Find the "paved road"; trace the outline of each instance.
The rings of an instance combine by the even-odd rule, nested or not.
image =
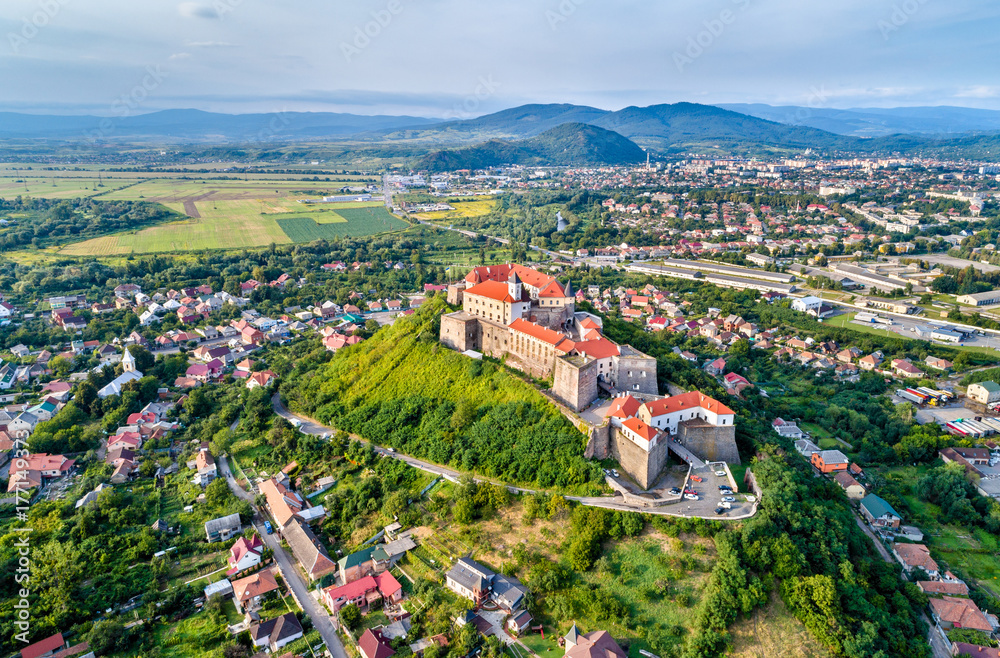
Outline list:
[[[257,510],[254,527],[266,546],[272,549],[276,561],[305,613],[312,621],[334,658],[349,658],[338,636],[334,625],[325,608],[311,595],[309,587],[294,561],[281,545],[276,534],[266,534],[262,518]],[[220,456],[219,461],[220,470],[235,495],[252,503],[255,497],[239,486],[225,456]]]
[[[751,517],[756,513],[758,503],[754,504],[750,513],[737,516],[720,517],[715,515],[701,516],[681,513],[677,507],[672,510],[670,506],[660,507],[644,507],[627,503],[617,494],[613,496],[594,497],[566,496],[566,500],[571,500],[589,506],[623,511],[640,512],[658,515],[719,520],[734,520]],[[372,449],[378,454],[400,460],[417,469],[443,477],[456,483],[465,473],[450,468],[422,460],[371,444]],[[277,392],[272,398],[272,406],[276,414],[290,421],[295,420],[300,423],[299,429],[304,433],[318,436],[331,435],[336,431],[332,428],[325,426],[310,418],[290,412],[283,404]],[[496,483],[505,485],[509,491],[520,493],[537,493],[537,490],[509,485],[504,483]],[[351,438],[365,444],[371,443],[356,435],[351,435]],[[477,482],[487,480],[476,478]]]

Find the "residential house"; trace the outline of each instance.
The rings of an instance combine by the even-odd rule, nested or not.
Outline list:
[[[928,355],[925,360],[926,365],[932,368],[948,372],[952,371],[953,363],[945,359],[933,356],[934,355]]]
[[[232,582],[234,601],[238,609],[243,610],[253,609],[259,605],[264,595],[272,591],[278,590],[279,586],[271,569],[264,569],[249,576]]]
[[[918,368],[908,359],[894,359],[891,363],[892,371],[899,377],[909,378],[922,376],[924,373]]]
[[[252,390],[255,388],[266,388],[277,380],[277,376],[272,370],[265,370],[263,371],[250,373],[246,382],[246,388]]]
[[[798,427],[794,421],[787,421],[779,417],[772,422],[773,429],[782,437],[796,439],[800,439],[806,436],[806,433]],[[818,448],[812,452],[818,451]]]
[[[295,613],[289,612],[278,617],[250,625],[249,634],[254,647],[267,647],[274,653],[288,644],[304,636],[304,630]]]
[[[315,507],[309,507],[309,503],[300,495],[275,478],[272,478],[259,484],[259,489],[266,499],[268,508],[281,531],[293,518],[297,517],[305,522],[310,523],[325,516],[326,510],[322,505]]]
[[[389,658],[395,654],[387,638],[384,637],[380,629],[366,629],[358,641],[358,648],[362,658]]]
[[[951,648],[951,652],[952,656],[967,656],[971,658],[1000,658],[1000,649],[992,647],[986,647],[970,644],[963,642],[953,642]]]
[[[916,584],[924,593],[930,596],[947,595],[958,596],[969,596],[969,588],[964,582],[934,581],[919,581]]]
[[[944,629],[959,628],[972,629],[982,631],[988,634],[993,632],[994,626],[972,599],[947,596],[939,598],[931,598],[929,602],[934,620]]]
[[[402,587],[389,571],[374,576],[368,576],[344,585],[328,587],[322,591],[323,601],[333,614],[337,614],[344,605],[355,604],[363,612],[373,609],[374,604],[380,601],[396,603],[403,599]]]
[[[8,492],[23,491],[42,486],[51,480],[66,477],[72,473],[76,460],[71,460],[62,455],[53,455],[46,453],[37,453],[13,460],[9,470]]]
[[[52,656],[65,647],[65,641],[61,632],[27,646],[20,651],[21,658],[47,658]]]
[[[846,493],[848,498],[852,500],[860,500],[866,496],[866,488],[858,482],[855,478],[845,471],[835,472],[833,478],[841,487]]]
[[[909,575],[916,569],[921,569],[932,579],[936,579],[940,576],[938,564],[931,558],[929,550],[924,544],[896,543],[893,548],[893,553],[897,559],[902,565],[905,572]]]
[[[901,515],[893,509],[891,505],[880,497],[874,494],[869,494],[860,502],[860,510],[862,515],[871,525],[879,527],[898,528],[902,520]]]
[[[197,473],[193,480],[195,484],[206,486],[216,478],[218,474],[217,466],[211,453],[206,447],[199,450],[195,459],[195,466]]]
[[[282,535],[291,549],[293,554],[311,581],[319,579],[336,570],[337,565],[329,556],[326,549],[305,522],[295,515],[282,529]]]
[[[706,365],[705,370],[708,374],[715,376],[721,375],[724,371],[726,367],[726,360],[719,358]]]
[[[812,454],[810,460],[813,466],[818,469],[821,473],[827,474],[838,471],[847,471],[849,464],[849,460],[840,450],[821,450]]]
[[[604,631],[595,631],[582,635],[574,623],[567,635],[563,637],[565,647],[564,658],[627,658],[628,654],[621,648],[611,635]]]
[[[384,571],[388,564],[388,555],[381,549],[376,555],[376,547],[370,547],[350,554],[340,559],[338,563],[340,578],[343,583],[350,583],[366,576]]]
[[[259,536],[254,534],[251,539],[242,537],[236,541],[230,549],[230,554],[228,561],[231,573],[238,573],[256,566],[261,563],[264,550],[263,544]]]
[[[509,613],[517,610],[528,590],[515,578],[497,574],[490,569],[468,558],[463,557],[458,559],[452,568],[446,575],[446,586],[460,595],[471,600],[475,606],[480,606],[486,599],[491,599]]]
[[[242,531],[242,522],[238,513],[234,513],[226,516],[213,519],[205,523],[205,529],[208,542],[226,541]]]

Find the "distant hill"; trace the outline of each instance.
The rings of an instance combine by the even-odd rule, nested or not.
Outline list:
[[[683,102],[609,111],[588,106],[565,104],[529,104],[466,120],[443,121],[409,116],[366,116],[350,114],[295,112],[232,115],[189,110],[172,110],[111,119],[89,116],[61,116],[0,113],[0,139],[40,139],[81,143],[91,140],[143,143],[208,144],[222,148],[258,144],[266,152],[273,144],[296,143],[296,156],[322,158],[323,148],[315,142],[354,142],[350,147],[374,156],[421,160],[437,169],[461,159],[464,164],[505,162],[530,164],[589,163],[593,153],[603,162],[630,162],[637,145],[660,155],[693,153],[773,156],[790,155],[811,149],[819,153],[950,156],[994,161],[1000,158],[1000,112],[950,107],[839,110],[757,105],[730,105],[722,107]],[[629,143],[613,141],[613,136],[580,131],[580,124],[615,132]],[[570,123],[577,128],[547,136],[542,142],[525,143]],[[545,143],[554,138],[566,144]]]
[[[364,132],[435,123],[439,120],[408,116],[368,116],[338,113],[284,112],[265,114],[221,114],[188,109],[178,109],[109,119],[93,116],[55,116],[0,112],[0,138],[68,140],[83,140],[99,135],[101,140],[150,140],[184,142],[244,142],[291,141],[348,136]]]
[[[842,135],[864,137],[877,137],[898,134],[915,134],[940,135],[989,131],[1000,131],[1000,111],[946,106],[922,107],[830,109],[795,106],[773,106],[762,104],[721,104],[717,107],[776,122],[811,127]]]
[[[596,126],[579,123],[565,123],[528,139],[517,141],[508,141],[496,139],[474,146],[433,152],[420,160],[418,168],[433,171],[443,171],[461,169],[477,169],[507,164],[536,165],[587,165],[636,163],[645,159],[645,153],[638,145],[619,134]]]
[[[764,146],[791,149],[849,149],[858,146],[856,140],[807,127],[785,125],[712,106],[688,103],[654,105],[647,107],[629,107],[613,112],[591,107],[562,104],[521,106],[474,119],[421,126],[399,131],[384,131],[361,137],[376,140],[410,139],[427,142],[450,143],[499,139],[523,139],[537,135],[554,126],[570,121],[584,123],[615,131],[641,146],[659,151],[679,150],[700,146],[736,149]]]

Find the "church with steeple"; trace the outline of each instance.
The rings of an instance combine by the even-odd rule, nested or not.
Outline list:
[[[121,361],[123,369],[122,374],[118,376],[98,391],[98,397],[103,398],[115,395],[120,395],[123,386],[130,381],[138,381],[143,377],[143,373],[137,370],[137,365],[135,359],[127,347]]]
[[[509,365],[540,379],[552,378],[554,395],[575,410],[581,409],[597,398],[601,384],[612,394],[617,390],[657,394],[656,360],[626,346],[619,346],[602,335],[602,318],[576,310],[576,300],[569,280],[564,283],[545,273],[517,264],[476,267],[460,282],[448,286],[448,302],[463,309],[441,317],[440,342],[460,352],[477,352],[503,360]]]

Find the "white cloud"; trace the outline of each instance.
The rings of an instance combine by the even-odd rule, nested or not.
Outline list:
[[[209,5],[196,2],[183,2],[177,7],[182,17],[189,18],[194,18],[215,19],[219,18],[219,14],[216,9]]]
[[[235,47],[235,44],[218,41],[199,41],[197,42],[190,42],[185,44],[186,47],[199,48],[222,48]]]
[[[175,53],[170,55],[168,59],[173,60],[178,60],[191,58],[193,56],[189,53],[185,52]]]
[[[955,97],[960,98],[989,99],[996,99],[1000,94],[1000,87],[996,86],[981,85],[960,89],[955,93]]]

